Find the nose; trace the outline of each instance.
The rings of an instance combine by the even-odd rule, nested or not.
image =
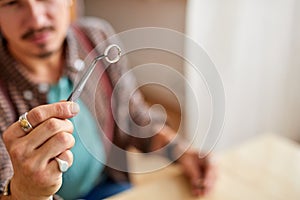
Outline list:
[[[36,3],[29,3],[26,10],[27,10],[25,19],[26,19],[29,26],[34,29],[38,29],[43,27],[46,25],[47,21],[47,10],[46,6],[38,2],[34,2]]]

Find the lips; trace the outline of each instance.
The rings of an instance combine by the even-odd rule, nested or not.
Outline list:
[[[24,40],[37,44],[43,44],[49,40],[54,30],[55,29],[51,26],[47,26],[36,30],[32,29],[28,30],[27,32],[23,34],[21,38]]]
[[[48,42],[51,36],[51,32],[49,31],[44,31],[42,32],[37,32],[33,34],[29,37],[26,39],[29,41],[36,44],[43,44],[47,42],[47,40]]]

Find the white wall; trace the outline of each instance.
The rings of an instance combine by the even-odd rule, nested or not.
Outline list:
[[[218,145],[219,148],[227,147],[253,136],[267,132],[282,134],[300,141],[300,69],[300,1],[296,0],[188,0],[187,21],[187,34],[204,47],[219,71],[223,80],[226,96],[226,120],[222,138]],[[187,110],[187,124],[193,116],[192,109]],[[203,130],[207,127],[206,122],[202,126]],[[193,74],[189,74],[189,78],[193,80]],[[193,87],[200,87],[195,83]]]
[[[250,137],[266,132],[272,132],[285,135],[289,137],[300,141],[300,104],[299,81],[300,61],[299,57],[300,47],[300,2],[296,0],[132,0],[128,1],[120,0],[85,0],[85,14],[101,17],[111,22],[117,32],[139,27],[150,26],[163,27],[185,32],[203,46],[215,64],[222,77],[226,94],[226,120],[222,138],[219,144],[219,148],[226,147],[245,140]],[[164,55],[153,52],[141,52],[131,56],[132,67],[153,61],[173,67],[183,73],[183,61],[171,55]],[[201,99],[200,134],[207,129],[211,115],[210,100],[203,81],[199,80],[194,86],[200,91],[199,95]],[[160,89],[147,88],[144,90],[146,97],[154,101],[164,101],[172,109],[178,109],[175,99]],[[189,98],[187,104],[186,123],[191,122],[194,117],[191,113],[196,106],[189,104]],[[194,125],[188,124],[187,130]],[[189,72],[189,78],[194,79]],[[137,79],[143,79],[142,75]],[[177,80],[173,80],[175,85]],[[161,93],[166,95],[156,95]],[[185,25],[186,13],[187,20]]]

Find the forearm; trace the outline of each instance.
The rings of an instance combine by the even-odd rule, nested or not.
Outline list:
[[[184,152],[188,150],[190,145],[189,144],[185,138],[179,135],[170,127],[166,125],[161,129],[161,131],[154,136],[151,143],[150,147],[150,151],[159,151],[162,155],[166,157],[172,161],[176,161],[178,159],[182,156]]]
[[[150,150],[153,151],[160,149],[171,142],[176,136],[176,132],[171,128],[167,125],[165,125],[161,130],[160,132],[155,135],[152,139],[151,146],[150,145]]]

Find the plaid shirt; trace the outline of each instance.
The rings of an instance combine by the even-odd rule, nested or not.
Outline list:
[[[154,126],[146,129],[138,126],[133,126],[132,121],[139,125],[145,125],[149,122],[148,111],[148,107],[145,103],[140,92],[136,91],[127,104],[128,95],[135,91],[136,84],[132,75],[126,76],[123,83],[118,85],[118,89],[114,89],[123,74],[129,70],[126,67],[126,61],[123,57],[118,63],[110,65],[100,80],[99,77],[105,68],[104,63],[99,63],[98,71],[94,71],[86,86],[81,98],[85,104],[89,107],[90,111],[95,115],[105,134],[103,136],[108,156],[108,165],[113,167],[106,167],[105,172],[109,174],[115,181],[128,180],[128,174],[120,171],[126,169],[126,153],[120,149],[126,149],[130,144],[145,152],[149,150],[150,136],[144,139],[131,136],[123,132],[124,128],[132,133],[137,133],[142,131],[142,135],[146,136],[154,131]],[[47,103],[47,84],[38,84],[31,81],[25,68],[15,60],[11,56],[7,50],[4,40],[2,38],[0,46],[0,65],[1,69],[0,80],[0,128],[1,134],[13,123],[18,120],[18,116],[35,107]],[[78,59],[85,60],[90,50],[97,44],[97,50],[102,51],[110,43],[120,44],[114,35],[114,31],[109,24],[102,20],[91,18],[86,18],[78,21],[75,26],[70,26],[65,42],[65,56],[66,60],[63,75],[68,76],[73,83],[76,83],[83,73],[78,65]],[[0,192],[5,183],[13,174],[12,165],[8,153],[1,137],[0,138]],[[151,120],[157,124],[161,121],[159,114]],[[113,141],[114,145],[110,145],[109,141]],[[111,101],[112,90],[114,95]],[[111,102],[113,105],[113,110],[111,110]],[[130,120],[129,112],[133,120]]]

